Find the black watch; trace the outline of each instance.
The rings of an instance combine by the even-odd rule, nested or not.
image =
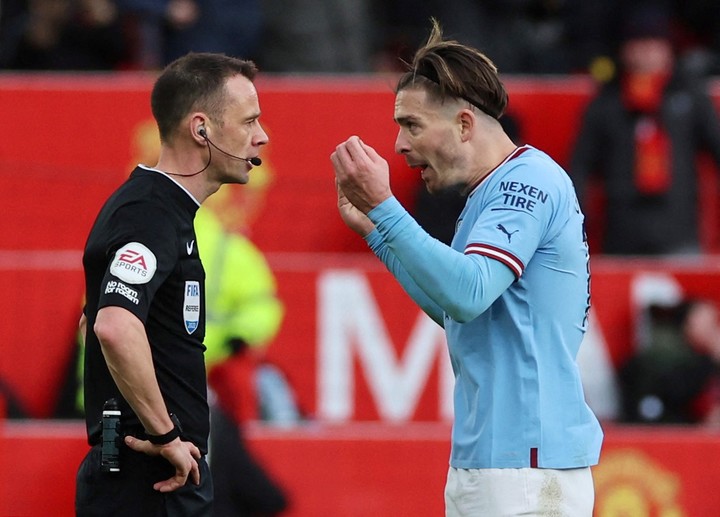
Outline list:
[[[178,417],[171,413],[170,417],[174,425],[173,428],[169,432],[162,435],[153,435],[146,432],[147,440],[154,445],[164,445],[169,443],[181,436],[181,428]]]

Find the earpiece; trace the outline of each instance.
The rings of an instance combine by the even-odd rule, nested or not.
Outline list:
[[[233,155],[220,148],[209,139],[205,127],[201,125],[197,129],[197,134],[203,138],[204,138],[208,151],[208,160],[205,166],[200,170],[192,174],[166,173],[175,176],[191,177],[201,173],[207,169],[211,162],[212,156],[211,147],[216,149],[220,152],[234,159],[244,161],[256,167],[262,165],[262,160],[258,157],[245,158]]]
[[[208,161],[205,167],[199,172],[185,176],[192,176],[205,170],[210,164],[211,156],[211,152],[210,148],[212,147],[216,149],[220,152],[234,159],[245,161],[252,165],[257,167],[262,164],[262,160],[257,156],[249,158],[240,157],[227,152],[213,143],[207,135],[206,128],[202,125],[197,127],[197,134],[204,139],[209,151]]]

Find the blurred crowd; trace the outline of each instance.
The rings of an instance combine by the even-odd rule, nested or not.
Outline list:
[[[386,0],[4,0],[0,1],[0,68],[19,70],[155,70],[188,51],[216,51],[255,60],[264,72],[328,73],[394,71],[402,64],[398,58],[409,58],[409,53],[426,37],[431,15],[439,19],[448,35],[478,47],[492,56],[502,73],[529,74],[606,73],[608,61],[613,59],[625,11],[637,2],[615,0]],[[714,0],[657,0],[652,2],[670,11],[673,22],[673,37],[679,52],[711,74],[720,73],[720,12]]]
[[[649,424],[702,424],[715,430],[720,429],[720,309],[715,301],[701,298],[690,298],[671,304],[653,304],[645,309],[648,324],[644,338],[639,340],[636,353],[620,368],[619,377],[621,388],[621,409],[618,419],[623,422]]]

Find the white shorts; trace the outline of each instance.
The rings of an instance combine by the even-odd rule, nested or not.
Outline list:
[[[564,517],[591,517],[593,513],[594,499],[594,486],[590,467],[563,470],[534,468],[472,469],[457,469],[449,467],[445,492],[446,517],[500,517],[523,516]]]

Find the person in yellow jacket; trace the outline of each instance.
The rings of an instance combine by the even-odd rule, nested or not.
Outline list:
[[[211,208],[200,207],[194,221],[198,248],[206,273],[206,312],[205,357],[210,387],[216,397],[211,409],[210,467],[215,479],[215,513],[217,517],[249,515],[279,515],[288,507],[288,499],[283,489],[249,452],[244,444],[242,424],[248,420],[299,421],[299,416],[291,390],[278,369],[264,359],[264,351],[278,333],[284,314],[284,306],[277,294],[276,280],[262,252],[246,236],[226,230]],[[275,388],[267,389],[270,384]]]
[[[278,332],[284,316],[284,307],[277,295],[276,280],[264,256],[248,238],[239,234],[227,232],[215,214],[208,207],[201,207],[196,214],[195,225],[198,249],[206,272],[206,331],[204,343],[206,347],[205,359],[208,369],[236,353],[241,346],[264,349]]]

